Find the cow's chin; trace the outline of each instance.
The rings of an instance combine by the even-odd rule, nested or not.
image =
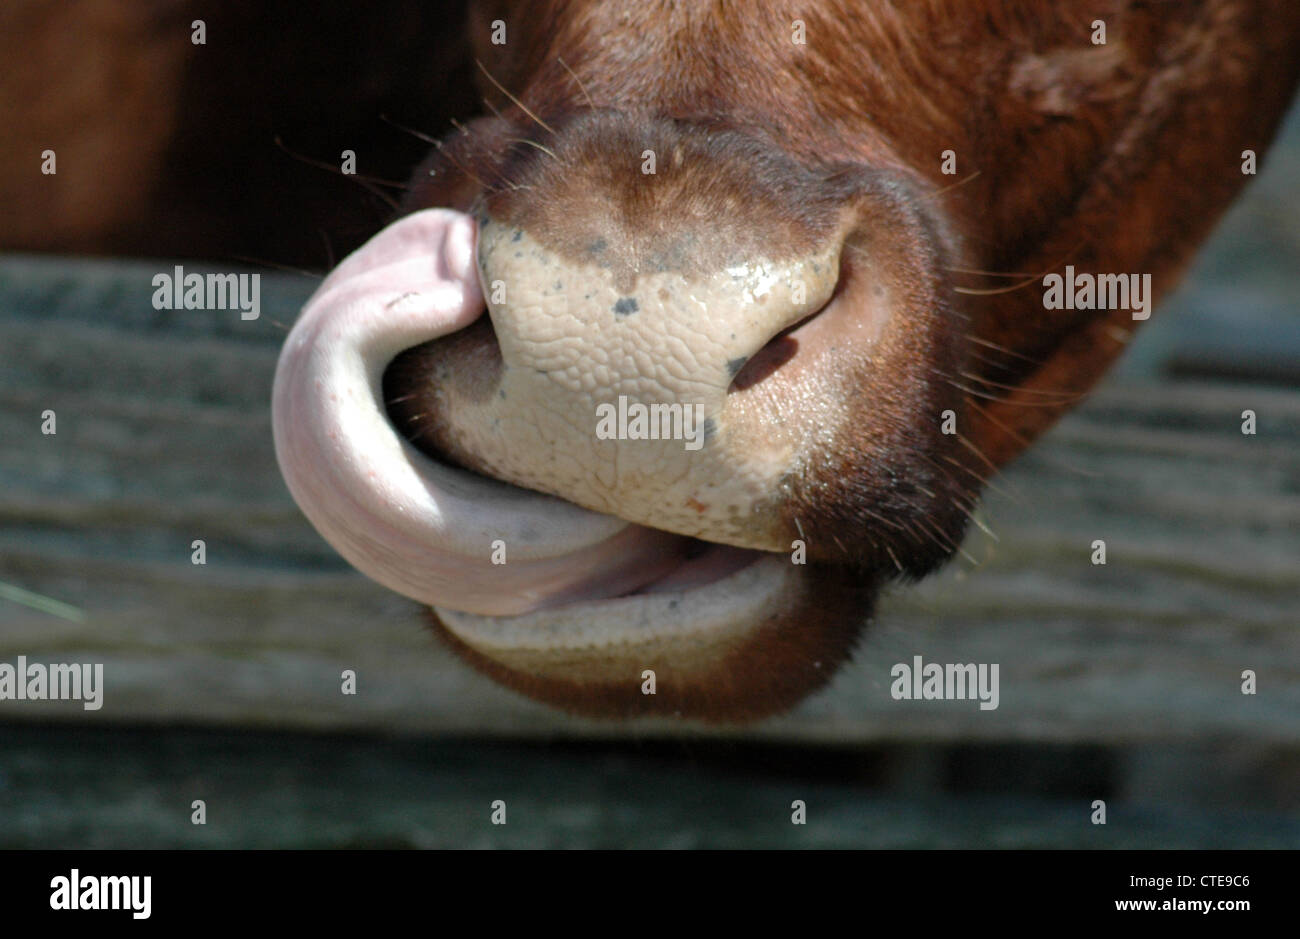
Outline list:
[[[828,682],[848,656],[870,609],[874,591],[842,569],[791,565],[788,557],[752,552],[747,564],[715,580],[673,587],[657,585],[624,597],[576,602],[517,616],[486,616],[435,608],[431,617],[436,632],[467,662],[496,681],[541,701],[584,716],[689,718],[711,722],[744,722],[783,712]]]

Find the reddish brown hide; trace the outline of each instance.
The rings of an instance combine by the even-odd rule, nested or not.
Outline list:
[[[846,249],[838,303],[863,303],[868,282],[887,288],[909,330],[878,348],[870,362],[844,359],[832,375],[846,380],[821,423],[837,428],[834,441],[784,493],[788,537],[811,531],[808,593],[791,614],[755,630],[753,642],[678,682],[675,713],[734,719],[779,711],[823,683],[848,650],[883,577],[924,575],[954,552],[981,484],[1083,397],[1141,323],[1132,309],[1047,309],[1043,278],[1050,273],[1149,275],[1155,298],[1166,291],[1247,177],[1243,151],[1265,152],[1300,71],[1300,8],[1286,0],[1207,0],[1191,3],[930,0],[916,3],[818,0],[796,9],[765,3],[477,3],[469,16],[481,87],[492,114],[449,136],[416,175],[406,207],[448,206],[513,225],[575,263],[591,256],[592,230],[615,229],[612,265],[639,272],[674,253],[674,233],[707,218],[701,243],[724,257],[765,241],[797,253],[840,238]],[[443,629],[444,636],[476,667],[533,696],[586,713],[662,713],[664,703],[639,696],[633,682],[574,681],[496,662]],[[432,450],[492,475],[499,467],[463,446],[428,397],[392,409],[397,421],[419,423]],[[397,398],[419,388],[434,359],[400,359],[392,388]],[[768,347],[737,381],[773,381],[787,356]],[[646,149],[666,155],[668,181],[649,182],[635,170]],[[480,356],[495,341],[489,330],[467,338],[451,355]],[[959,433],[940,437],[934,427],[950,409]],[[841,607],[856,604],[860,613],[850,626]],[[835,229],[836,205],[850,218]]]

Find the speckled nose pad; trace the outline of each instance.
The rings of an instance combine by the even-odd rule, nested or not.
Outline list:
[[[437,414],[430,424],[438,448],[462,464],[513,484],[556,495],[588,508],[652,527],[744,547],[778,551],[787,546],[778,510],[782,480],[797,472],[802,443],[784,432],[778,416],[759,427],[739,427],[728,390],[743,365],[779,334],[821,308],[834,292],[839,268],[838,242],[813,257],[777,261],[759,257],[706,273],[669,269],[625,271],[603,262],[603,239],[594,236],[584,256],[560,255],[518,228],[482,216],[476,255],[492,328],[500,356],[496,375],[485,375],[482,356],[467,355],[463,342],[433,347],[429,360]]]

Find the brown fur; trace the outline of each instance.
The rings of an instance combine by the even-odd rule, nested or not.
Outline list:
[[[1083,396],[1121,350],[1135,326],[1130,311],[1046,311],[1041,276],[1071,263],[1080,272],[1151,274],[1157,294],[1166,290],[1245,179],[1240,172],[1241,150],[1264,151],[1300,73],[1300,8],[1287,0],[1210,0],[1173,4],[1128,0],[883,2],[819,0],[792,14],[779,4],[720,0],[659,4],[547,1],[478,3],[469,18],[491,115],[450,136],[417,175],[406,206],[444,205],[493,214],[571,256],[590,255],[593,240],[614,245],[609,263],[633,267],[682,256],[682,231],[712,230],[707,254],[808,249],[834,237],[848,240],[839,303],[852,303],[880,283],[905,301],[871,361],[844,358],[823,384],[837,440],[806,478],[791,480],[785,497],[790,528],[808,532],[811,556],[847,566],[874,583],[887,572],[921,576],[954,552],[981,484]],[[768,712],[773,691],[751,675],[795,675],[794,685],[814,687],[798,637],[828,609],[845,616],[844,596],[830,582],[782,632],[761,628],[738,664],[718,661],[707,682],[729,689],[724,710],[682,691],[685,712],[733,718]],[[571,687],[502,668],[452,643],[474,665],[527,694],[581,711],[622,713],[644,707],[627,688]],[[661,159],[660,176],[649,181],[635,170],[646,147],[687,159]],[[949,406],[959,414],[959,438],[937,436],[938,413]],[[509,42],[495,47],[486,38],[495,19],[507,22]],[[795,14],[807,22],[807,46],[789,41]],[[419,388],[417,353],[400,368],[412,378],[398,390]],[[848,647],[855,632],[839,624],[823,633]],[[944,150],[957,153],[957,177],[939,172]],[[1107,44],[1089,42],[1093,19],[1106,21]],[[845,656],[819,647],[823,661]]]

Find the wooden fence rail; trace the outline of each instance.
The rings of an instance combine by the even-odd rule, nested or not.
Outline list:
[[[5,721],[164,722],[453,734],[592,737],[703,732],[671,723],[619,724],[576,720],[512,695],[464,668],[426,634],[415,606],[351,572],[296,511],[275,465],[267,408],[278,344],[313,282],[305,277],[262,275],[262,318],[242,323],[237,312],[155,311],[149,279],[170,263],[69,261],[10,256],[0,266],[0,581],[84,610],[79,622],[0,597],[0,663],[28,659],[105,663],[105,706],[91,713],[75,702],[0,702]],[[1300,390],[1150,377],[1112,380],[1002,477],[980,512],[997,539],[975,530],[964,547],[971,556],[926,583],[890,592],[852,662],[827,689],[787,716],[750,727],[703,733],[802,742],[1005,740],[1125,743],[1156,739],[1296,744],[1300,727]],[[1000,707],[982,712],[974,703],[893,701],[888,669],[916,655],[927,661],[1000,663]],[[358,673],[359,694],[340,694],[340,672],[349,667]],[[206,542],[207,564],[191,564],[191,542]],[[1245,669],[1257,673],[1258,694],[1241,693]],[[57,434],[41,434],[42,412],[56,413]],[[1257,414],[1257,434],[1242,434],[1244,410]],[[1095,540],[1106,542],[1106,565],[1090,562]]]

